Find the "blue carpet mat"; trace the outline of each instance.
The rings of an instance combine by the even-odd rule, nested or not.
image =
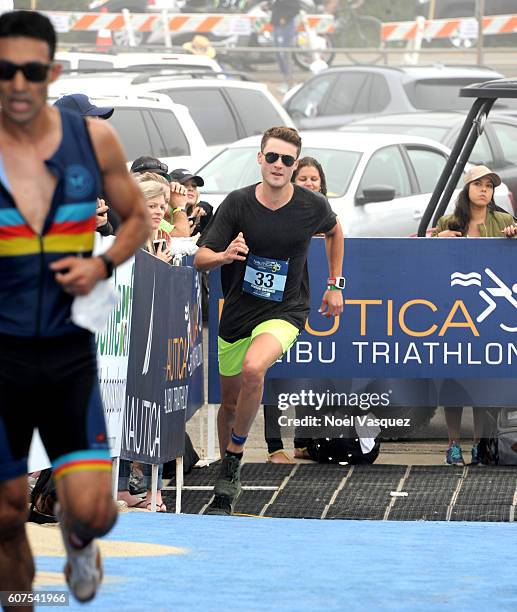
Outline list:
[[[81,606],[72,601],[69,610],[172,611],[216,611],[234,609],[244,612],[259,610],[310,612],[319,610],[361,612],[392,610],[430,611],[517,610],[517,581],[516,526],[506,523],[334,521],[181,515],[141,513],[122,514],[107,540],[160,544],[188,549],[182,554],[122,557],[103,557],[107,581],[93,602]],[[59,572],[64,562],[61,558],[37,557],[37,569],[41,572]]]

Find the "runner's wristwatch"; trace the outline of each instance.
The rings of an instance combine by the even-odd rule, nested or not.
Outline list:
[[[327,283],[327,289],[330,290],[341,290],[345,288],[346,281],[345,277],[334,277],[332,278],[328,278]]]
[[[112,276],[114,268],[114,264],[112,259],[108,255],[103,253],[99,255],[99,257],[103,262],[105,266],[106,270],[106,278],[110,278]]]

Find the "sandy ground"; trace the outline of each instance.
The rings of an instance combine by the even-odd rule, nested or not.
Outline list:
[[[182,555],[188,552],[185,548],[140,542],[120,541],[111,541],[107,539],[98,540],[103,558],[110,557],[126,558],[133,557],[153,557],[173,555]],[[62,557],[64,565],[65,553],[58,524],[38,525],[27,523],[27,533],[34,557]],[[34,586],[65,586],[65,581],[63,573],[37,570]],[[107,583],[118,582],[117,578],[106,576],[103,582]]]

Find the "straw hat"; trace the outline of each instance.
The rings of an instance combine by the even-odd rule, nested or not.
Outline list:
[[[216,54],[215,49],[211,46],[208,38],[202,35],[195,35],[192,41],[183,44],[182,48],[191,53],[195,55],[199,55],[206,56],[210,58],[214,58]]]

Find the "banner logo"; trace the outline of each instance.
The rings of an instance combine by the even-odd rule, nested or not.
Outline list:
[[[148,330],[148,334],[147,343],[143,366],[142,371],[142,375],[148,374],[150,361],[152,346],[153,332],[154,304],[155,292],[155,284],[156,280],[153,276],[153,283],[152,300],[150,314],[150,318]]]
[[[517,292],[517,282],[511,287],[507,285],[489,268],[485,268],[484,272],[497,287],[486,287],[486,291],[482,288],[482,279],[481,274],[474,272],[468,274],[464,274],[457,272],[451,274],[451,287],[457,285],[468,286],[475,285],[480,286],[479,295],[487,304],[486,308],[476,317],[476,321],[480,323],[495,311],[497,304],[493,297],[496,298],[500,297],[507,300],[517,311],[517,301],[514,296]],[[511,333],[517,332],[517,327],[512,327],[500,322],[499,327],[505,331]]]

